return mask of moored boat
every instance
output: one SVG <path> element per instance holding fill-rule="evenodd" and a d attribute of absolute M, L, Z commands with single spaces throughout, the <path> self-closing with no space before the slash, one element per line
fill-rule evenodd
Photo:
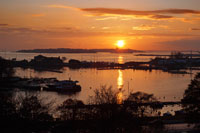
<path fill-rule="evenodd" d="M 47 87 L 43 89 L 45 90 L 48 91 L 65 92 L 70 92 L 68 93 L 73 92 L 77 92 L 81 91 L 81 86 L 77 84 L 79 82 L 77 81 L 73 81 L 71 79 L 67 80 L 57 81 L 53 83 L 47 84 Z"/>

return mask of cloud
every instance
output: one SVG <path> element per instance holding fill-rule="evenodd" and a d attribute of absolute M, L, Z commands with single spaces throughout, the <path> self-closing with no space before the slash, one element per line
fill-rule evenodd
<path fill-rule="evenodd" d="M 7 33 L 37 33 L 41 32 L 39 33 L 44 32 L 42 33 L 47 32 L 49 31 L 44 30 L 39 30 L 31 28 L 25 27 L 0 27 L 0 32 Z"/>
<path fill-rule="evenodd" d="M 163 15 L 154 15 L 150 17 L 153 19 L 168 19 L 175 18 L 173 16 Z"/>
<path fill-rule="evenodd" d="M 132 27 L 133 30 L 142 31 L 146 31 L 151 30 L 157 28 L 163 29 L 167 29 L 170 28 L 166 25 L 162 25 L 158 24 L 153 23 L 155 24 L 148 25 L 144 24 L 137 26 Z"/>
<path fill-rule="evenodd" d="M 107 30 L 111 28 L 109 27 L 102 27 L 103 30 Z"/>
<path fill-rule="evenodd" d="M 200 28 L 191 28 L 192 31 L 200 31 Z"/>
<path fill-rule="evenodd" d="M 75 27 L 53 27 L 42 29 L 39 28 L 25 27 L 9 26 L 10 27 L 4 26 L 0 26 L 0 33 L 23 33 L 21 34 L 26 33 L 26 34 L 29 33 L 48 33 L 48 34 L 52 33 L 56 33 L 71 32 L 75 32 L 79 30 L 79 28 Z"/>
<path fill-rule="evenodd" d="M 63 5 L 47 5 L 47 7 L 52 8 L 56 8 L 67 9 L 80 10 L 80 9 L 75 7 Z"/>
<path fill-rule="evenodd" d="M 93 32 L 82 30 L 81 30 L 77 27 L 54 27 L 43 29 L 39 29 L 28 27 L 0 27 L 0 34 L 3 35 L 31 35 L 35 36 L 46 35 L 51 37 L 55 37 L 55 36 L 59 38 L 62 37 L 83 37 L 94 36 L 98 36 L 111 35 L 111 33 L 97 32 Z M 103 30 L 106 30 L 110 28 L 111 27 L 102 27 Z"/>
<path fill-rule="evenodd" d="M 184 9 L 167 9 L 163 10 L 159 10 L 149 11 L 152 12 L 156 13 L 169 14 L 200 14 L 200 11 L 198 10 Z"/>
<path fill-rule="evenodd" d="M 190 14 L 193 14 L 200 15 L 200 11 L 199 10 L 185 9 L 172 9 L 154 10 L 148 10 L 144 11 L 138 10 L 134 10 L 115 8 L 79 8 L 70 6 L 62 5 L 58 5 L 54 4 L 56 5 L 47 5 L 47 7 L 52 8 L 53 8 L 72 9 L 78 11 L 82 11 L 92 13 L 90 14 L 84 15 L 89 17 L 94 16 L 109 16 L 111 17 L 112 18 L 108 18 L 108 19 L 116 19 L 114 18 L 113 18 L 111 16 L 117 17 L 131 17 L 134 19 L 144 19 L 161 20 L 171 19 L 176 18 L 172 15 Z M 103 19 L 96 19 L 99 20 L 106 20 L 107 18 L 101 18 Z M 131 20 L 127 18 L 123 18 L 123 20 Z"/>
<path fill-rule="evenodd" d="M 0 24 L 0 27 L 9 26 L 9 24 Z"/>
<path fill-rule="evenodd" d="M 53 4 L 55 5 L 47 5 L 47 7 L 52 8 L 66 8 L 79 10 L 93 13 L 101 15 L 102 14 L 108 14 L 125 15 L 150 15 L 167 14 L 200 14 L 200 11 L 199 10 L 185 9 L 171 9 L 155 10 L 144 11 L 136 10 L 123 9 L 117 8 L 80 8 L 69 6 L 63 5 L 59 5 Z"/>
<path fill-rule="evenodd" d="M 126 9 L 110 8 L 78 8 L 82 11 L 89 12 L 95 14 L 97 16 L 102 16 L 110 14 L 111 15 L 124 15 L 141 16 L 148 16 L 149 18 L 156 19 L 169 19 L 174 17 L 172 16 L 171 16 L 172 15 L 179 14 L 200 14 L 200 11 L 196 10 L 184 9 L 172 9 L 156 10 L 145 11 L 131 10 Z M 172 14 L 170 15 L 168 15 L 169 14 Z M 164 15 L 166 14 L 167 14 L 167 15 Z"/>
<path fill-rule="evenodd" d="M 196 10 L 184 9 L 168 9 L 160 10 L 144 11 L 130 10 L 126 9 L 110 8 L 80 8 L 80 10 L 94 13 L 105 14 L 111 14 L 128 15 L 147 15 L 164 14 L 200 14 L 200 11 Z"/>
<path fill-rule="evenodd" d="M 3 35 L 15 35 L 30 36 L 28 35 L 35 36 L 43 36 L 43 35 L 47 36 L 51 38 L 56 37 L 56 38 L 60 38 L 65 37 L 63 38 L 72 37 L 87 37 L 94 36 L 92 37 L 99 36 L 122 36 L 133 37 L 137 36 L 156 37 L 199 37 L 199 35 L 196 35 L 188 33 L 181 34 L 181 33 L 157 33 L 150 32 L 142 33 L 136 33 L 135 31 L 131 32 L 125 32 L 123 33 L 119 31 L 111 31 L 110 28 L 112 27 L 101 27 L 101 31 L 93 30 L 85 30 L 78 27 L 51 27 L 43 29 L 30 27 L 19 27 L 10 26 L 6 27 L 0 27 L 0 34 Z M 165 26 L 161 25 L 157 25 L 153 24 L 155 25 L 140 25 L 134 30 L 150 30 L 154 28 L 168 28 Z M 95 29 L 97 27 L 92 26 L 91 29 Z"/>
<path fill-rule="evenodd" d="M 145 31 L 150 30 L 156 27 L 153 26 L 143 25 L 141 25 L 137 27 L 132 27 L 133 30 Z"/>
<path fill-rule="evenodd" d="M 111 17 L 107 17 L 99 18 L 95 19 L 100 21 L 101 20 L 116 20 L 118 18 L 115 16 Z"/>

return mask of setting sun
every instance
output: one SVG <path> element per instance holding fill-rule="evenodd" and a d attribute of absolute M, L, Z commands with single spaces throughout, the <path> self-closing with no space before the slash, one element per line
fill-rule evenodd
<path fill-rule="evenodd" d="M 123 48 L 125 44 L 124 40 L 118 40 L 116 44 L 117 47 L 119 48 Z"/>

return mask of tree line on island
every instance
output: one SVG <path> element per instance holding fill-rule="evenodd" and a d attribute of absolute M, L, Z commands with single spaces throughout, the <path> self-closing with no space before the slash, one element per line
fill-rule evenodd
<path fill-rule="evenodd" d="M 0 57 L 0 65 L 1 63 L 2 62 L 8 64 L 13 67 L 30 68 L 31 68 L 38 71 L 47 71 L 62 72 L 61 70 L 65 67 L 67 67 L 71 69 L 92 68 L 101 69 L 127 69 L 146 70 L 150 70 L 148 71 L 155 70 L 161 70 L 165 72 L 180 74 L 187 74 L 189 73 L 184 70 L 188 69 L 195 70 L 199 70 L 200 64 L 200 58 L 196 57 L 194 59 L 192 55 L 186 55 L 180 52 L 172 52 L 170 56 L 168 57 L 155 57 L 155 58 L 145 62 L 131 61 L 123 63 L 114 62 L 94 61 L 82 61 L 75 59 L 66 59 L 66 57 L 48 57 L 41 55 L 36 56 L 32 59 L 29 61 L 25 59 L 23 60 L 16 60 L 16 58 L 14 58 L 10 60 Z"/>
<path fill-rule="evenodd" d="M 95 53 L 102 52 L 117 53 L 131 53 L 138 52 L 142 52 L 144 51 L 129 49 L 117 49 L 119 48 L 115 49 L 80 49 L 64 48 L 57 48 L 55 49 L 40 49 L 24 50 L 19 50 L 16 52 L 27 53 Z"/>

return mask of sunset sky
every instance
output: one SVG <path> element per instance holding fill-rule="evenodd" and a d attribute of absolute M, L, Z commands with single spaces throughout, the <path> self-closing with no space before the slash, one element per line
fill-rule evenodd
<path fill-rule="evenodd" d="M 23 49 L 46 48 L 115 48 L 117 40 L 124 40 L 125 44 L 124 48 L 128 48 L 140 50 L 200 50 L 200 0 L 0 0 L 0 50 L 16 50 Z"/>

